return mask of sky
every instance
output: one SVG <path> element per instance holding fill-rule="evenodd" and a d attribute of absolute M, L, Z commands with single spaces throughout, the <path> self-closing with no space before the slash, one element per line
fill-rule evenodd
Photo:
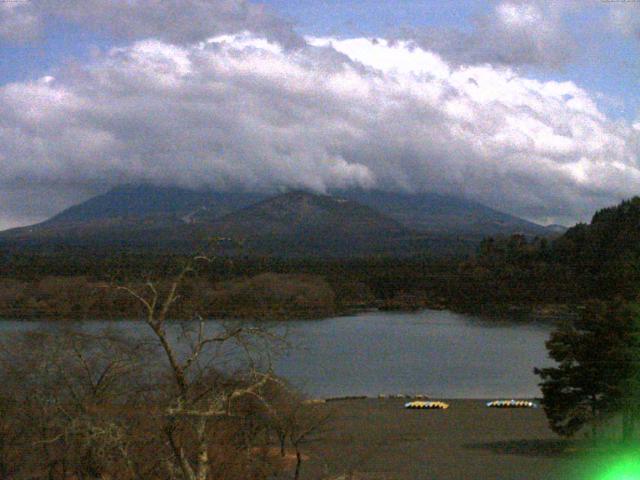
<path fill-rule="evenodd" d="M 0 0 L 0 229 L 38 222 L 73 204 L 126 182 L 228 190 L 279 191 L 283 188 L 303 188 L 319 192 L 354 187 L 410 192 L 435 192 L 461 196 L 543 224 L 588 221 L 594 211 L 640 193 L 640 1 L 598 0 L 397 0 L 393 2 L 377 0 L 270 0 L 260 3 L 243 0 Z"/>

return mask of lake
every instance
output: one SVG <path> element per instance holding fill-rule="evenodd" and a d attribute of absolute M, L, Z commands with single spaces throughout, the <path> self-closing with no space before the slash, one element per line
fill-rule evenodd
<path fill-rule="evenodd" d="M 432 397 L 453 398 L 539 397 L 538 377 L 533 374 L 533 368 L 551 364 L 544 345 L 553 327 L 543 323 L 513 323 L 489 321 L 476 317 L 444 311 L 425 310 L 411 313 L 369 312 L 356 315 L 309 321 L 268 322 L 269 327 L 285 332 L 291 348 L 274 361 L 274 370 L 315 398 L 350 395 L 409 394 L 425 394 Z M 56 328 L 54 323 L 1 321 L 0 334 L 36 328 L 43 325 L 47 328 Z M 145 323 L 124 321 L 108 324 L 141 335 L 147 332 Z M 95 330 L 108 322 L 84 322 L 84 328 Z"/>

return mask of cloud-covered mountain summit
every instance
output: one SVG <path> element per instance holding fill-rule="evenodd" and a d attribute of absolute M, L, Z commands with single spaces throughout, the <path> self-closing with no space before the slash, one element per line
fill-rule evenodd
<path fill-rule="evenodd" d="M 182 46 L 151 39 L 112 49 L 87 65 L 73 65 L 50 77 L 0 86 L 0 190 L 11 191 L 25 179 L 50 186 L 47 196 L 55 196 L 57 185 L 116 185 L 125 182 L 220 188 L 236 187 L 254 191 L 285 187 L 322 191 L 353 186 L 412 192 L 455 193 L 531 219 L 569 221 L 586 216 L 598 206 L 631 196 L 640 186 L 638 162 L 640 131 L 625 123 L 608 119 L 589 93 L 571 82 L 542 82 L 524 77 L 509 69 L 483 66 L 452 66 L 436 54 L 407 41 L 311 38 L 303 49 L 287 50 L 280 43 L 246 32 Z M 4 202 L 10 208 L 15 196 Z"/>

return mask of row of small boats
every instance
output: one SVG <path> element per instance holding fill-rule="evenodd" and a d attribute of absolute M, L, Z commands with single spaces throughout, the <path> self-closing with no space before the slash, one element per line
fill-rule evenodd
<path fill-rule="evenodd" d="M 445 409 L 449 408 L 449 404 L 439 401 L 412 401 L 414 402 L 409 402 L 405 404 L 405 408 L 410 409 Z"/>
<path fill-rule="evenodd" d="M 491 408 L 537 408 L 537 404 L 533 402 L 524 400 L 516 400 L 510 399 L 512 400 L 497 400 L 489 402 L 486 405 Z"/>
<path fill-rule="evenodd" d="M 490 408 L 537 408 L 537 404 L 531 401 L 510 399 L 512 400 L 496 400 L 488 402 L 486 406 Z M 406 403 L 404 406 L 408 409 L 448 409 L 450 404 L 440 401 L 423 401 L 419 400 Z"/>

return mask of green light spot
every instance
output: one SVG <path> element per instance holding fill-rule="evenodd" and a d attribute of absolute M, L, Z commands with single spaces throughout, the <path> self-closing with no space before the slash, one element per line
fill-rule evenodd
<path fill-rule="evenodd" d="M 640 480 L 640 459 L 635 455 L 632 457 L 627 457 L 619 459 L 610 467 L 606 471 L 602 476 L 597 477 L 597 480 Z"/>

